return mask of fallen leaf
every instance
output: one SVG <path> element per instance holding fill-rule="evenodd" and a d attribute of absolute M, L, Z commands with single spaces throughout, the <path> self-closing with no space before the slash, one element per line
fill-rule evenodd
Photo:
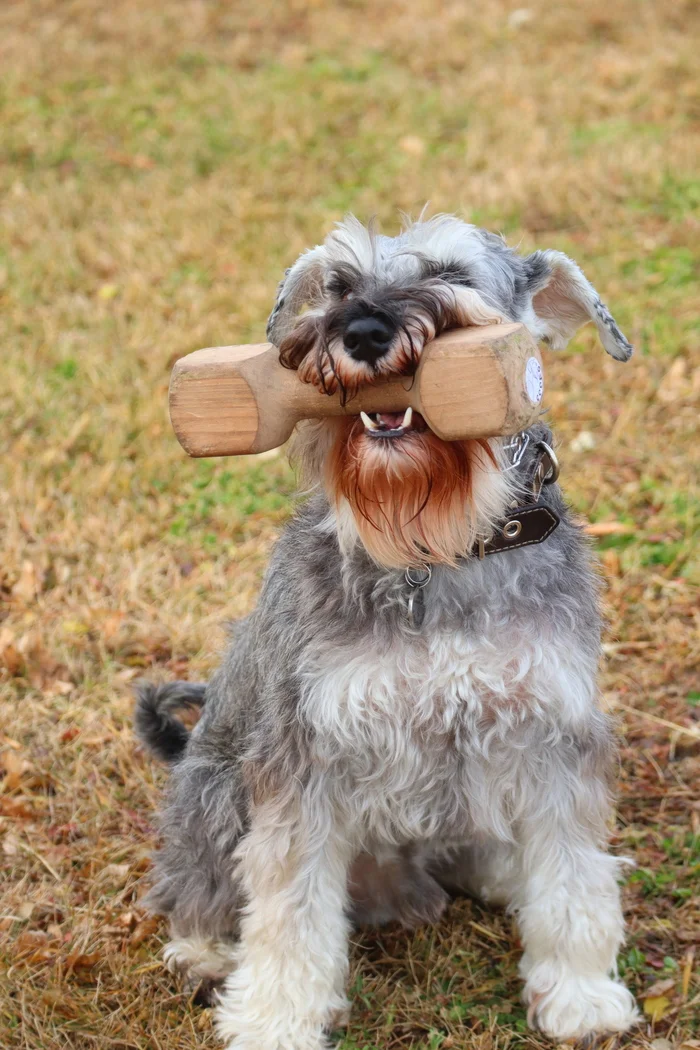
<path fill-rule="evenodd" d="M 665 404 L 669 404 L 683 397 L 684 393 L 686 370 L 687 361 L 681 357 L 677 357 L 669 369 L 664 376 L 658 388 L 656 396 L 658 400 Z"/>
<path fill-rule="evenodd" d="M 141 813 L 125 807 L 122 811 L 123 815 L 128 818 L 129 825 L 134 827 L 139 831 L 145 835 L 150 836 L 154 835 L 154 829 L 152 824 Z"/>
<path fill-rule="evenodd" d="M 6 668 L 12 676 L 19 676 L 23 669 L 25 661 L 23 656 L 15 644 L 15 638 L 11 631 L 7 628 L 3 628 L 0 632 L 0 664 Z"/>
<path fill-rule="evenodd" d="M 676 980 L 675 978 L 666 978 L 654 982 L 645 992 L 645 998 L 651 998 L 660 997 L 675 988 Z"/>
<path fill-rule="evenodd" d="M 0 755 L 0 768 L 4 775 L 3 786 L 6 791 L 11 791 L 15 790 L 19 787 L 25 773 L 31 769 L 31 764 L 17 752 L 13 751 L 8 751 Z"/>
<path fill-rule="evenodd" d="M 51 825 L 47 830 L 48 837 L 55 843 L 69 843 L 77 840 L 83 837 L 83 833 L 77 823 L 70 822 L 65 824 L 55 825 Z"/>
<path fill-rule="evenodd" d="M 45 901 L 43 902 L 34 902 L 31 916 L 34 928 L 47 930 L 52 926 L 57 926 L 64 920 L 64 915 L 61 909 L 53 901 Z"/>
<path fill-rule="evenodd" d="M 137 170 L 149 170 L 155 167 L 155 161 L 151 158 L 142 154 L 129 154 L 113 150 L 107 150 L 107 156 L 112 162 L 120 166 Z"/>
<path fill-rule="evenodd" d="M 12 589 L 12 596 L 27 603 L 33 602 L 36 598 L 41 588 L 35 567 L 30 561 L 26 560 L 22 563 L 19 577 Z"/>
<path fill-rule="evenodd" d="M 527 8 L 519 8 L 512 11 L 507 18 L 507 24 L 510 29 L 519 29 L 531 22 L 534 16 L 533 11 Z"/>
<path fill-rule="evenodd" d="M 603 537 L 613 535 L 622 535 L 634 533 L 635 529 L 633 525 L 615 521 L 591 523 L 584 526 L 584 530 L 587 535 L 595 537 Z"/>
<path fill-rule="evenodd" d="M 55 955 L 55 945 L 50 947 L 47 943 L 48 938 L 46 932 L 34 930 L 24 930 L 16 940 L 14 945 L 17 955 L 22 957 L 23 961 L 29 963 L 48 961 Z"/>
<path fill-rule="evenodd" d="M 594 435 L 589 431 L 583 430 L 576 437 L 572 439 L 570 446 L 573 453 L 578 454 L 594 450 L 596 444 L 596 440 Z"/>
<path fill-rule="evenodd" d="M 13 819 L 31 819 L 39 815 L 27 802 L 21 799 L 13 798 L 3 795 L 0 799 L 0 816 L 7 817 Z"/>
<path fill-rule="evenodd" d="M 609 548 L 603 552 L 602 559 L 603 564 L 608 574 L 612 576 L 621 576 L 621 566 L 619 554 L 615 549 Z"/>
<path fill-rule="evenodd" d="M 105 881 L 110 880 L 123 884 L 126 880 L 129 874 L 130 866 L 127 862 L 123 864 L 110 864 L 105 866 L 100 873 L 100 879 Z"/>
<path fill-rule="evenodd" d="M 691 947 L 686 952 L 684 956 L 684 960 L 681 989 L 681 995 L 684 1001 L 688 995 L 692 973 L 695 953 L 695 948 Z M 697 815 L 694 812 L 693 816 Z"/>
<path fill-rule="evenodd" d="M 400 149 L 409 156 L 418 157 L 423 156 L 426 150 L 426 145 L 425 141 L 417 136 L 411 135 L 403 137 L 398 144 Z"/>
<path fill-rule="evenodd" d="M 98 293 L 99 298 L 104 301 L 108 301 L 116 297 L 119 291 L 118 286 L 113 284 L 104 284 L 99 288 Z"/>
<path fill-rule="evenodd" d="M 657 996 L 644 999 L 643 1007 L 644 1013 L 654 1022 L 660 1021 L 666 1014 L 671 1004 L 669 999 L 664 996 Z"/>
<path fill-rule="evenodd" d="M 63 989 L 45 989 L 41 995 L 41 1001 L 50 1007 L 52 1011 L 57 1013 L 66 1018 L 73 1019 L 79 1015 L 79 1010 L 71 1000 L 67 998 Z"/>
<path fill-rule="evenodd" d="M 130 943 L 132 947 L 138 947 L 158 930 L 160 923 L 159 919 L 154 916 L 141 920 L 136 926 L 130 938 Z"/>
<path fill-rule="evenodd" d="M 117 680 L 128 682 L 139 676 L 141 672 L 138 668 L 122 668 L 116 675 Z"/>
<path fill-rule="evenodd" d="M 91 953 L 71 953 L 66 960 L 68 970 L 85 969 L 91 969 L 99 963 L 102 957 L 102 953 L 98 951 Z"/>
<path fill-rule="evenodd" d="M 48 684 L 47 688 L 44 691 L 44 695 L 48 698 L 61 695 L 64 696 L 68 695 L 76 688 L 72 682 L 56 679 Z"/>

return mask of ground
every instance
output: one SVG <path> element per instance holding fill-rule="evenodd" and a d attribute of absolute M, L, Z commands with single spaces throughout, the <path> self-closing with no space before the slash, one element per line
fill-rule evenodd
<path fill-rule="evenodd" d="M 209 1016 L 159 966 L 164 929 L 140 908 L 164 771 L 137 748 L 131 728 L 132 684 L 138 678 L 207 677 L 225 640 L 221 624 L 251 608 L 272 543 L 292 507 L 294 480 L 282 454 L 255 460 L 187 461 L 171 433 L 165 403 L 170 365 L 179 355 L 201 346 L 260 339 L 281 270 L 349 209 L 395 229 L 399 209 L 416 214 L 426 201 L 503 232 L 513 245 L 560 248 L 578 259 L 638 349 L 629 366 L 606 359 L 589 327 L 563 355 L 546 354 L 547 401 L 558 436 L 564 485 L 600 554 L 607 627 L 601 677 L 602 703 L 618 716 L 621 757 L 614 848 L 638 862 L 623 891 L 630 936 L 619 967 L 645 1010 L 644 1024 L 621 1045 L 700 1048 L 700 982 L 692 954 L 700 936 L 698 758 L 700 750 L 700 439 L 700 341 L 697 243 L 700 238 L 699 8 L 689 0 L 526 0 L 527 8 L 504 2 L 205 0 L 7 0 L 0 8 L 0 346 L 0 727 L 2 883 L 0 887 L 0 1047 L 27 1050 L 191 1050 L 217 1046 Z M 354 937 L 351 1022 L 340 1048 L 546 1047 L 546 1041 L 527 1031 L 516 974 L 518 931 L 504 915 L 460 900 L 437 927 L 411 935 L 396 929 Z"/>

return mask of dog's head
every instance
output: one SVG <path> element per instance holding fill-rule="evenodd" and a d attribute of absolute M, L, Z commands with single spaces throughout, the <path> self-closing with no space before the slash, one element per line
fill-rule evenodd
<path fill-rule="evenodd" d="M 281 364 L 297 370 L 300 381 L 312 383 L 330 395 L 337 390 L 347 402 L 361 386 L 392 376 L 413 375 L 426 342 L 450 328 L 518 320 L 555 349 L 564 347 L 579 327 L 592 319 L 607 352 L 624 361 L 633 351 L 596 292 L 572 259 L 557 251 L 538 251 L 523 258 L 498 237 L 447 215 L 409 225 L 396 238 L 385 237 L 351 217 L 337 227 L 322 244 L 302 254 L 283 279 L 268 325 L 268 338 L 279 347 Z M 302 429 L 301 452 L 307 472 L 323 479 L 346 538 L 352 532 L 380 564 L 403 567 L 428 561 L 454 563 L 504 510 L 511 488 L 500 470 L 500 447 L 498 441 L 443 441 L 430 432 L 420 414 L 387 413 L 323 421 Z"/>

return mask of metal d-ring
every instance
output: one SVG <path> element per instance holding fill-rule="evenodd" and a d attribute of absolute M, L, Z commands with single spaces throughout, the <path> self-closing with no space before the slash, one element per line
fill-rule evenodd
<path fill-rule="evenodd" d="M 560 472 L 560 465 L 557 457 L 553 449 L 544 440 L 537 443 L 539 448 L 543 449 L 549 461 L 549 467 L 542 480 L 544 484 L 549 485 L 554 483 L 558 480 Z"/>
<path fill-rule="evenodd" d="M 432 567 L 426 564 L 420 567 L 408 567 L 405 571 L 405 580 L 410 589 L 407 601 L 407 615 L 410 627 L 414 629 L 420 629 L 424 616 L 424 605 L 422 592 L 432 578 Z"/>
<path fill-rule="evenodd" d="M 538 441 L 536 447 L 541 450 L 543 454 L 538 464 L 533 484 L 533 495 L 538 498 L 543 486 L 554 484 L 558 479 L 560 472 L 560 467 L 558 459 L 552 448 L 545 441 Z"/>

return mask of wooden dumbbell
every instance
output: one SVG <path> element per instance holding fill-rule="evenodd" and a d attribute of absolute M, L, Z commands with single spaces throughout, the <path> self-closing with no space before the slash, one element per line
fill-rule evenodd
<path fill-rule="evenodd" d="M 268 343 L 201 349 L 177 361 L 172 372 L 169 397 L 171 421 L 179 441 L 190 457 L 208 457 L 257 453 L 283 445 L 300 419 L 403 410 L 410 406 L 421 414 L 432 431 L 445 440 L 513 434 L 530 425 L 539 414 L 543 388 L 541 360 L 536 342 L 522 325 L 512 323 L 448 331 L 424 346 L 415 377 L 391 378 L 362 388 L 345 405 L 338 394 L 328 395 L 300 381 L 296 373 L 280 366 L 277 348 Z"/>

